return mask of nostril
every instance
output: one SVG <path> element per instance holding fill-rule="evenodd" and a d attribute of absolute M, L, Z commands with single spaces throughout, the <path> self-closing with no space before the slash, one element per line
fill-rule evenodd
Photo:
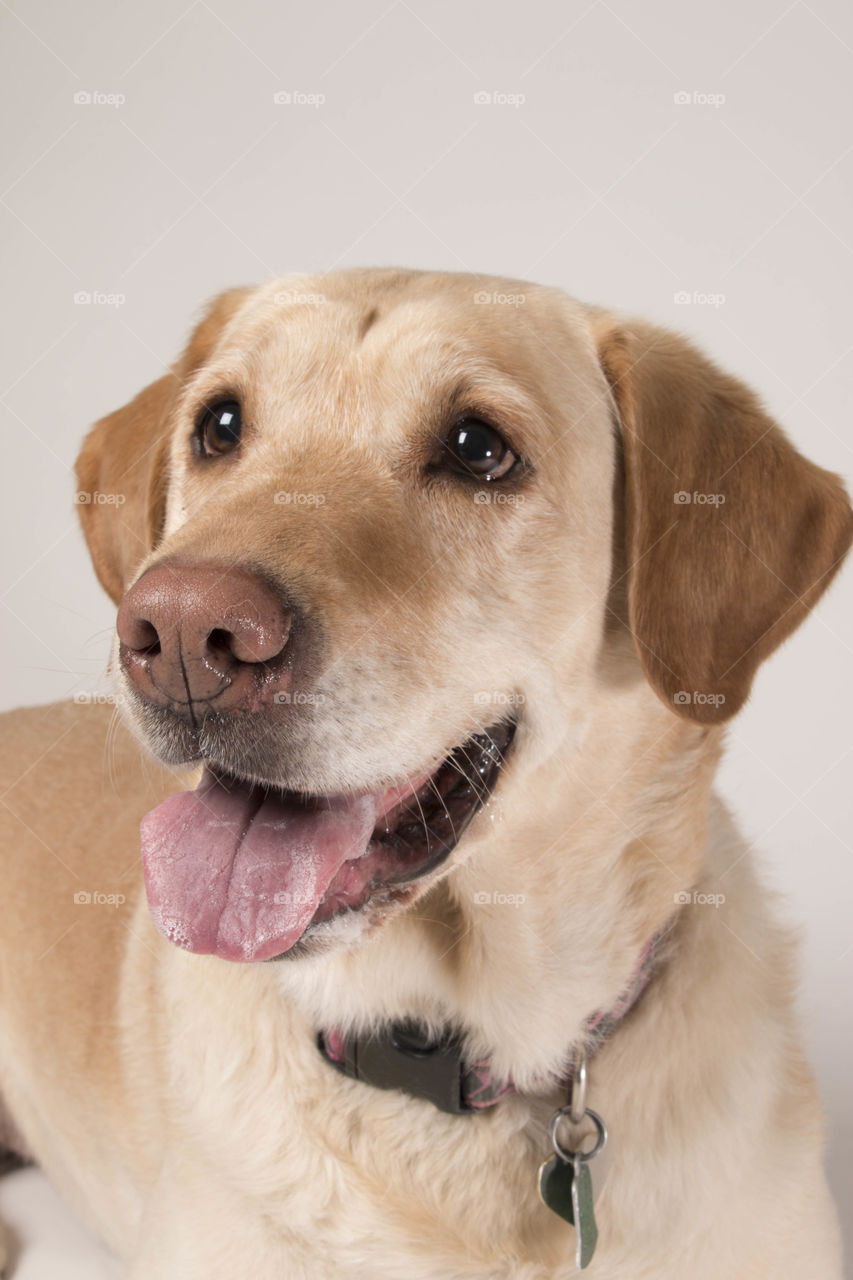
<path fill-rule="evenodd" d="M 245 625 L 239 623 L 232 628 L 216 627 L 208 632 L 204 641 L 204 651 L 207 658 L 213 660 L 215 665 L 260 666 L 276 659 L 282 654 L 286 645 L 290 627 L 289 615 L 286 624 L 279 618 L 277 626 L 266 628 L 257 624 Z"/>
<path fill-rule="evenodd" d="M 139 618 L 134 621 L 131 635 L 126 642 L 137 654 L 147 657 L 153 657 L 161 653 L 161 645 L 159 633 L 153 623 L 145 619 Z"/>
<path fill-rule="evenodd" d="M 215 658 L 233 658 L 235 637 L 233 633 L 223 628 L 214 628 L 207 636 L 206 646 L 209 655 Z"/>

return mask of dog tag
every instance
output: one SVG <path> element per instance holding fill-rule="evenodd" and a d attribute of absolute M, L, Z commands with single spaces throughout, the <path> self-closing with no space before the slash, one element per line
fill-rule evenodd
<path fill-rule="evenodd" d="M 539 1167 L 539 1194 L 544 1204 L 553 1212 L 575 1227 L 576 1237 L 576 1265 L 579 1270 L 585 1269 L 592 1260 L 598 1239 L 598 1231 L 594 1213 L 594 1202 L 592 1182 L 588 1163 L 577 1156 L 568 1162 L 556 1154 Z"/>
<path fill-rule="evenodd" d="M 598 1231 L 594 1213 L 594 1202 L 592 1182 L 588 1163 L 575 1156 L 573 1162 L 573 1176 L 571 1186 L 571 1197 L 574 1223 L 576 1232 L 576 1265 L 579 1270 L 585 1269 L 592 1260 L 598 1240 Z"/>
<path fill-rule="evenodd" d="M 574 1164 L 564 1160 L 556 1154 L 541 1164 L 539 1172 L 539 1195 L 544 1204 L 551 1210 L 571 1225 L 575 1222 L 572 1192 L 572 1185 L 574 1178 Z"/>

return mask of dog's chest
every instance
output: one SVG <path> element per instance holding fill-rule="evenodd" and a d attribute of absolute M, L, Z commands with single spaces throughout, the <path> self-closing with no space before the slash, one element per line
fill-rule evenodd
<path fill-rule="evenodd" d="M 305 1274 L 425 1279 L 457 1275 L 479 1280 L 516 1277 L 520 1280 L 541 1280 L 554 1275 L 554 1263 L 572 1254 L 571 1230 L 540 1205 L 536 1174 L 545 1150 L 530 1136 L 527 1103 L 509 1097 L 486 1114 L 444 1115 L 429 1103 L 340 1077 L 294 1020 L 289 1027 L 256 1031 L 252 1043 L 235 1036 L 197 1037 L 192 1066 L 183 1058 L 178 1079 L 178 1122 L 185 1133 L 204 1145 L 207 1160 L 278 1237 L 282 1259 L 305 1266 Z"/>

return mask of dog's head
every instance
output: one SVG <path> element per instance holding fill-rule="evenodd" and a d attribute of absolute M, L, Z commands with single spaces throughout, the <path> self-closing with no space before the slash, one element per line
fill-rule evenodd
<path fill-rule="evenodd" d="M 114 667 L 128 715 L 153 751 L 168 764 L 205 763 L 198 791 L 170 799 L 146 820 L 142 841 L 149 897 L 159 928 L 182 946 L 241 960 L 303 951 L 311 938 L 351 937 L 354 919 L 377 921 L 406 906 L 465 857 L 466 829 L 481 830 L 491 790 L 528 779 L 550 756 L 579 742 L 590 702 L 603 679 L 602 654 L 631 636 L 630 682 L 645 681 L 674 716 L 713 727 L 741 708 L 759 663 L 792 631 L 827 585 L 851 539 L 851 512 L 839 481 L 798 454 L 744 386 L 724 375 L 680 338 L 573 303 L 558 291 L 491 278 L 379 270 L 290 278 L 217 298 L 172 371 L 92 429 L 78 461 L 79 487 L 94 498 L 79 508 L 98 577 L 119 607 Z"/>

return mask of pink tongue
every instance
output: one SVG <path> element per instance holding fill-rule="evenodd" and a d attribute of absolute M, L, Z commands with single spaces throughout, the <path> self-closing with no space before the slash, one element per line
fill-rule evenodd
<path fill-rule="evenodd" d="M 323 801 L 323 808 L 308 808 L 228 779 L 219 781 L 206 769 L 197 790 L 172 796 L 144 817 L 141 824 L 142 856 L 149 905 L 158 930 L 181 948 L 237 961 L 261 961 L 287 951 L 305 931 L 335 875 L 345 862 L 363 856 L 380 815 L 389 810 L 409 786 L 355 796 L 332 796 Z"/>

